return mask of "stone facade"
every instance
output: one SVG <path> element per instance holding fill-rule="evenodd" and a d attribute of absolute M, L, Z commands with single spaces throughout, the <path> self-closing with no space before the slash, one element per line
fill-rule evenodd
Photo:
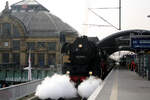
<path fill-rule="evenodd" d="M 24 0 L 22 1 L 12 5 L 10 10 L 7 4 L 9 3 L 6 3 L 6 7 L 0 15 L 0 64 L 2 65 L 6 65 L 13 64 L 19 66 L 24 66 L 24 67 L 28 65 L 28 58 L 30 48 L 31 50 L 31 55 L 32 67 L 49 67 L 50 65 L 54 65 L 62 63 L 62 59 L 61 55 L 60 50 L 62 44 L 61 37 L 62 33 L 66 38 L 67 43 L 68 42 L 72 42 L 78 35 L 77 31 L 75 30 L 70 26 L 62 21 L 57 17 L 53 15 L 45 8 L 37 2 L 34 0 Z M 33 4 L 26 2 L 24 1 L 32 1 Z"/>

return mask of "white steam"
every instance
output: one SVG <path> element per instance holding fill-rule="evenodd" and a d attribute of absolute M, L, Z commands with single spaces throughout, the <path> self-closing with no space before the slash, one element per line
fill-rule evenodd
<path fill-rule="evenodd" d="M 95 76 L 90 76 L 87 80 L 83 81 L 78 87 L 78 94 L 83 98 L 88 98 L 94 91 L 102 82 L 103 81 L 99 78 L 93 77 Z"/>
<path fill-rule="evenodd" d="M 71 80 L 70 79 L 68 75 L 61 75 L 55 74 L 51 77 L 46 77 L 43 82 L 39 85 L 38 85 L 35 95 L 39 97 L 41 99 L 45 99 L 49 98 L 53 99 L 57 99 L 62 97 L 63 98 L 73 98 L 77 96 L 77 91 L 75 87 L 74 88 L 74 83 L 69 81 Z"/>

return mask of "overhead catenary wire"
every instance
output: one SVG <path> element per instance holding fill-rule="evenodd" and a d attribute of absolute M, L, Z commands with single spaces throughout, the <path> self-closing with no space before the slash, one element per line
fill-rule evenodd
<path fill-rule="evenodd" d="M 119 30 L 119 29 L 108 21 L 106 19 L 99 15 L 91 9 L 89 8 L 88 7 L 89 11 L 90 11 L 94 14 L 105 22 L 113 27 L 118 30 Z"/>

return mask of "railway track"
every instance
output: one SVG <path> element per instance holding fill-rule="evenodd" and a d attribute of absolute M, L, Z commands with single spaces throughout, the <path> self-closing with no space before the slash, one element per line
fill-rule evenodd
<path fill-rule="evenodd" d="M 31 95 L 33 96 L 28 96 L 21 99 L 18 100 L 41 100 L 43 99 L 39 99 L 37 96 Z M 60 100 L 86 100 L 88 99 L 84 99 L 80 97 L 76 97 L 78 98 L 66 99 L 57 99 Z M 53 99 L 44 99 L 47 100 L 55 100 Z"/>
<path fill-rule="evenodd" d="M 69 99 L 57 99 L 60 100 L 86 100 L 88 99 L 83 99 L 79 97 L 75 98 Z M 53 99 L 44 99 L 47 100 L 55 100 Z M 38 99 L 36 100 L 40 100 L 42 99 Z"/>
<path fill-rule="evenodd" d="M 86 100 L 88 99 L 84 99 L 80 97 L 76 98 L 70 99 L 67 100 Z"/>

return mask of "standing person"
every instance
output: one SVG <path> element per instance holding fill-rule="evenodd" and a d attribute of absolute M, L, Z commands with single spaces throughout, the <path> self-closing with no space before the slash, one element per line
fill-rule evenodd
<path fill-rule="evenodd" d="M 135 63 L 132 59 L 131 66 L 131 71 L 135 71 Z"/>

